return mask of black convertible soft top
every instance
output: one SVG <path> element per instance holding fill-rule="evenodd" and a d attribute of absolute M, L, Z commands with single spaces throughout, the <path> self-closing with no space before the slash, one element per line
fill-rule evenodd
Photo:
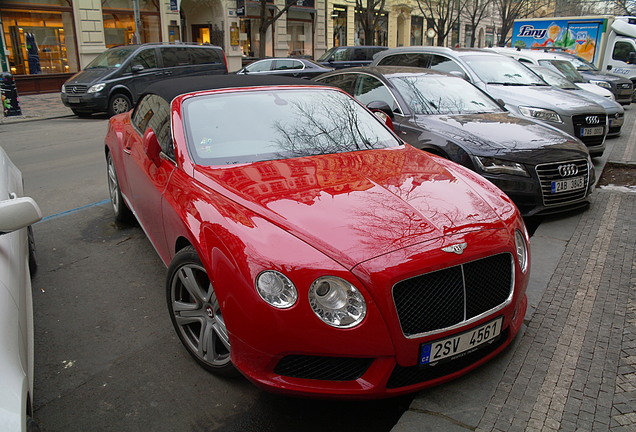
<path fill-rule="evenodd" d="M 157 94 L 170 103 L 176 97 L 180 95 L 192 92 L 207 90 L 232 88 L 267 86 L 325 86 L 325 84 L 319 83 L 305 79 L 281 76 L 267 75 L 253 76 L 228 74 L 230 75 L 214 75 L 187 77 L 164 80 L 151 85 L 146 89 L 145 94 Z"/>

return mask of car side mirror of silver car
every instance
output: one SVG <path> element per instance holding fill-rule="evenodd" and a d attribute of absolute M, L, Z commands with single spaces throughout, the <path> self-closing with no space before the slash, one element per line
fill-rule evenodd
<path fill-rule="evenodd" d="M 0 201 L 0 235 L 12 232 L 26 227 L 38 221 L 43 217 L 40 209 L 36 202 L 31 197 L 22 197 L 20 198 L 14 198 Z"/>
<path fill-rule="evenodd" d="M 465 72 L 461 71 L 451 71 L 450 74 L 461 78 L 467 81 L 469 81 L 468 77 Z"/>

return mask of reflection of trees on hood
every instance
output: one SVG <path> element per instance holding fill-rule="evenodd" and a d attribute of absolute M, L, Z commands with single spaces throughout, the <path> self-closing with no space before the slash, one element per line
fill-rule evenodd
<path fill-rule="evenodd" d="M 276 143 L 286 152 L 285 157 L 298 157 L 322 154 L 330 154 L 360 150 L 380 148 L 384 147 L 379 141 L 377 136 L 367 126 L 369 121 L 360 121 L 359 113 L 367 114 L 357 107 L 354 102 L 344 98 L 336 98 L 321 96 L 307 103 L 299 101 L 290 102 L 294 105 L 295 116 L 287 121 L 279 121 L 275 123 L 274 127 L 280 135 Z"/>

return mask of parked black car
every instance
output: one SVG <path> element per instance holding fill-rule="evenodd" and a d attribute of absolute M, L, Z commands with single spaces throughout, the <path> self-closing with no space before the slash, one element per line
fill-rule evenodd
<path fill-rule="evenodd" d="M 388 47 L 382 46 L 339 46 L 330 49 L 317 59 L 317 62 L 323 65 L 337 69 L 352 67 L 366 66 L 370 64 L 375 54 L 388 49 Z"/>
<path fill-rule="evenodd" d="M 220 74 L 227 74 L 227 63 L 224 51 L 220 47 L 208 45 L 143 44 L 114 47 L 103 52 L 81 71 L 70 78 L 62 87 L 61 99 L 64 104 L 80 117 L 90 115 L 96 112 L 107 112 L 110 116 L 129 111 L 149 85 L 162 80 L 185 76 Z"/>
<path fill-rule="evenodd" d="M 308 59 L 300 58 L 268 58 L 251 63 L 235 73 L 242 75 L 279 75 L 303 78 L 311 78 L 333 70 L 335 68 L 323 66 Z"/>
<path fill-rule="evenodd" d="M 555 128 L 532 121 L 510 113 L 484 92 L 461 78 L 448 73 L 419 68 L 382 66 L 346 69 L 329 73 L 316 78 L 318 82 L 338 87 L 348 92 L 372 110 L 381 110 L 393 120 L 393 127 L 396 134 L 411 145 L 451 160 L 472 169 L 498 186 L 513 200 L 525 216 L 554 213 L 586 206 L 595 181 L 595 175 L 588 151 L 581 141 Z"/>

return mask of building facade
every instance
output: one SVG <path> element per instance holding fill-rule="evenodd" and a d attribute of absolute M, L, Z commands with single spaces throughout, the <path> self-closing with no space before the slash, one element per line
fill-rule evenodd
<path fill-rule="evenodd" d="M 237 71 L 246 62 L 258 56 L 260 46 L 264 43 L 266 56 L 302 56 L 317 58 L 332 46 L 370 44 L 360 23 L 361 11 L 357 9 L 355 0 L 296 0 L 294 5 L 268 28 L 264 40 L 260 40 L 260 1 L 243 0 L 4 0 L 0 4 L 0 68 L 14 74 L 20 94 L 58 91 L 63 82 L 86 65 L 107 48 L 134 43 L 159 42 L 185 42 L 220 45 L 225 49 L 229 71 Z M 392 47 L 414 45 L 434 45 L 436 41 L 430 17 L 425 17 L 415 0 L 387 0 L 385 9 L 378 12 L 373 44 Z M 476 46 L 489 46 L 496 38 L 496 24 L 492 21 L 477 28 Z M 461 23 L 447 40 L 447 45 L 466 45 L 466 36 L 473 30 Z M 286 0 L 266 0 L 266 12 L 270 17 L 284 8 Z"/>

